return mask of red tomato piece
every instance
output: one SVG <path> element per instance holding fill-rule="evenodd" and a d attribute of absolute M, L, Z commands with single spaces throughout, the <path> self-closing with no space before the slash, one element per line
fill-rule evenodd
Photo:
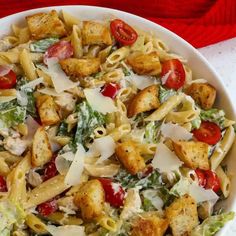
<path fill-rule="evenodd" d="M 13 88 L 16 84 L 17 79 L 16 78 L 16 74 L 10 69 L 5 66 L 0 66 L 0 89 L 9 89 Z"/>
<path fill-rule="evenodd" d="M 7 192 L 7 187 L 6 182 L 3 176 L 0 176 L 0 192 Z"/>
<path fill-rule="evenodd" d="M 105 193 L 105 200 L 111 204 L 111 206 L 118 208 L 122 206 L 123 206 L 124 202 L 125 192 L 121 185 L 117 183 L 113 183 L 112 180 L 104 178 L 100 178 L 99 180 L 101 183 L 104 189 Z"/>
<path fill-rule="evenodd" d="M 177 90 L 183 86 L 185 82 L 185 71 L 183 66 L 181 62 L 177 59 L 166 60 L 162 65 L 162 69 L 161 76 L 163 76 L 167 74 L 168 73 L 170 73 L 164 85 L 168 88 Z"/>
<path fill-rule="evenodd" d="M 58 207 L 57 203 L 55 199 L 52 199 L 37 206 L 37 210 L 41 215 L 46 217 L 47 216 L 55 212 L 58 208 Z"/>
<path fill-rule="evenodd" d="M 48 162 L 44 171 L 43 180 L 45 181 L 55 176 L 56 176 L 57 172 L 58 174 L 55 163 L 55 158 L 53 158 L 49 163 Z"/>
<path fill-rule="evenodd" d="M 196 169 L 195 172 L 198 178 L 198 182 L 201 187 L 205 187 L 206 185 L 206 180 L 207 182 L 206 177 L 204 171 L 200 169 Z"/>
<path fill-rule="evenodd" d="M 137 39 L 138 35 L 136 31 L 130 26 L 123 21 L 119 19 L 114 19 L 116 20 L 111 21 L 110 26 L 111 32 L 113 36 L 114 36 L 116 40 L 124 45 L 130 45 L 134 43 Z"/>
<path fill-rule="evenodd" d="M 47 64 L 47 59 L 50 58 L 54 57 L 58 59 L 59 60 L 61 60 L 69 58 L 73 55 L 73 48 L 70 42 L 66 41 L 60 41 L 50 46 L 47 50 L 44 55 L 44 63 Z"/>
<path fill-rule="evenodd" d="M 215 172 L 211 171 L 212 170 L 207 170 L 206 172 L 205 170 L 206 182 L 205 188 L 207 189 L 211 189 L 215 192 L 218 192 L 220 189 L 220 181 L 218 177 Z"/>
<path fill-rule="evenodd" d="M 216 124 L 212 122 L 207 121 L 203 121 L 199 129 L 195 129 L 192 131 L 195 138 L 199 141 L 205 142 L 206 143 L 210 145 L 214 145 L 218 142 L 220 141 L 221 137 L 221 132 L 220 127 Z"/>
<path fill-rule="evenodd" d="M 103 95 L 104 96 L 109 97 L 113 99 L 114 99 L 117 93 L 120 88 L 120 86 L 118 84 L 114 83 L 107 83 L 103 88 L 101 92 Z"/>

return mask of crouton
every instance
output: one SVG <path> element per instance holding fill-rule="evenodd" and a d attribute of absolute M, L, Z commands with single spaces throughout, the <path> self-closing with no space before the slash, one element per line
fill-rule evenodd
<path fill-rule="evenodd" d="M 59 62 L 62 68 L 68 76 L 75 77 L 73 78 L 78 78 L 88 76 L 99 71 L 100 67 L 100 60 L 97 58 L 78 59 L 76 58 L 70 58 L 62 60 Z"/>
<path fill-rule="evenodd" d="M 60 118 L 58 114 L 56 109 L 56 105 L 52 97 L 48 95 L 39 95 L 36 99 L 36 105 L 38 109 L 38 114 L 39 112 L 40 119 L 43 125 L 52 125 L 58 123 L 60 120 Z"/>
<path fill-rule="evenodd" d="M 190 236 L 191 234 L 192 229 L 198 225 L 198 220 L 197 205 L 194 199 L 190 196 L 186 194 L 186 195 L 183 196 L 177 199 L 168 207 L 167 207 L 165 212 L 166 216 L 169 221 L 173 236 Z"/>
<path fill-rule="evenodd" d="M 42 166 L 51 160 L 52 156 L 52 153 L 48 137 L 46 132 L 43 127 L 39 127 L 36 132 L 33 139 L 32 150 L 32 165 L 36 167 L 41 166 Z"/>
<path fill-rule="evenodd" d="M 156 85 L 152 85 L 142 90 L 137 94 L 133 97 L 128 106 L 127 114 L 129 118 L 130 117 L 134 116 L 142 112 L 149 111 L 155 109 L 157 109 L 160 105 L 160 103 L 158 97 L 159 89 Z"/>
<path fill-rule="evenodd" d="M 57 12 L 54 10 L 50 11 L 52 12 L 46 13 L 37 13 L 33 15 L 27 16 L 26 18 L 31 35 L 32 39 L 41 39 L 51 37 L 61 37 L 66 35 L 66 31 L 63 23 L 59 18 Z"/>
<path fill-rule="evenodd" d="M 105 44 L 106 45 L 111 45 L 112 43 L 111 35 L 108 27 L 98 22 L 90 21 L 85 21 L 83 22 L 82 35 L 82 41 L 83 45 L 95 45 L 93 44 L 101 45 Z"/>
<path fill-rule="evenodd" d="M 140 218 L 135 222 L 131 232 L 131 236 L 163 236 L 168 227 L 169 224 L 167 219 L 164 219 L 159 217 L 155 215 L 147 217 L 141 218 Z"/>
<path fill-rule="evenodd" d="M 191 96 L 196 102 L 196 103 L 204 109 L 206 110 L 212 108 L 216 98 L 216 90 L 214 87 L 207 83 L 193 83 L 188 87 L 186 88 L 185 93 Z"/>
<path fill-rule="evenodd" d="M 80 209 L 82 214 L 82 218 L 85 220 L 91 220 L 99 216 L 103 213 L 104 204 L 105 200 L 105 194 L 102 185 L 99 180 L 94 179 L 87 182 L 86 182 L 80 187 L 74 198 L 74 202 L 76 206 Z"/>
<path fill-rule="evenodd" d="M 144 54 L 136 53 L 131 55 L 127 58 L 127 62 L 132 68 L 136 73 L 142 75 L 142 74 L 149 75 L 157 75 L 161 73 L 161 64 L 157 52 L 152 52 L 148 54 Z"/>
<path fill-rule="evenodd" d="M 141 156 L 137 147 L 133 141 L 128 141 L 118 144 L 115 150 L 116 155 L 119 160 L 129 172 L 133 175 L 137 174 L 138 172 L 143 170 L 144 169 L 146 165 L 144 160 L 142 156 Z"/>
<path fill-rule="evenodd" d="M 202 142 L 186 141 L 181 141 L 177 142 L 173 142 L 173 147 L 176 154 L 179 158 L 180 160 L 184 162 L 185 166 L 186 166 L 193 169 L 199 168 L 204 170 L 208 170 L 210 167 L 208 159 L 208 144 Z"/>

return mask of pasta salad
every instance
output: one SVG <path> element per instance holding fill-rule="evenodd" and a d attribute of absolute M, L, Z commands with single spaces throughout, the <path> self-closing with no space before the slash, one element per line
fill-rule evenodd
<path fill-rule="evenodd" d="M 217 92 L 215 88 L 204 79 L 194 77 L 186 59 L 170 51 L 168 47 L 157 35 L 129 25 L 121 19 L 114 18 L 102 21 L 89 20 L 83 21 L 63 11 L 59 13 L 53 10 L 27 16 L 25 28 L 12 24 L 13 34 L 3 37 L 0 42 L 0 236 L 54 235 L 107 236 L 183 236 L 206 236 L 215 235 L 226 223 L 234 218 L 234 212 L 226 212 L 217 203 L 229 197 L 231 182 L 224 160 L 235 139 L 235 121 L 229 119 L 223 110 L 214 107 Z"/>

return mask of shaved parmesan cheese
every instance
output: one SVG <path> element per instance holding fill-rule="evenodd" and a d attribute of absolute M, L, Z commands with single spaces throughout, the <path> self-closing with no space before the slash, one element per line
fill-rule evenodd
<path fill-rule="evenodd" d="M 17 101 L 19 105 L 24 106 L 26 106 L 28 103 L 28 99 L 26 93 L 23 91 L 17 91 L 16 94 Z"/>
<path fill-rule="evenodd" d="M 10 102 L 11 101 L 17 98 L 15 97 L 17 96 L 0 96 L 0 103 Z"/>
<path fill-rule="evenodd" d="M 73 161 L 75 154 L 74 156 L 73 152 L 66 152 L 66 153 L 59 155 L 56 157 L 55 162 L 56 168 L 58 172 L 62 175 L 66 174 L 69 169 L 70 166 L 72 161 Z"/>
<path fill-rule="evenodd" d="M 157 210 L 162 210 L 162 208 L 164 205 L 164 203 L 162 199 L 158 196 L 158 192 L 157 190 L 149 189 L 142 192 L 142 193 L 144 197 L 144 198 L 148 199 Z"/>
<path fill-rule="evenodd" d="M 1 67 L 0 65 L 0 76 L 4 76 L 8 74 L 12 68 L 13 66 L 6 65 L 2 65 Z"/>
<path fill-rule="evenodd" d="M 60 96 L 64 94 L 63 92 L 61 93 L 57 93 L 55 89 L 46 87 L 46 88 L 36 90 L 39 92 L 50 96 L 56 96 L 54 97 L 59 96 Z"/>
<path fill-rule="evenodd" d="M 32 80 L 32 81 L 28 83 L 23 85 L 22 87 L 21 85 L 21 90 L 23 90 L 29 88 L 33 89 L 38 85 L 44 81 L 42 77 L 38 78 L 34 80 Z"/>
<path fill-rule="evenodd" d="M 195 200 L 198 203 L 206 201 L 210 201 L 216 203 L 219 197 L 218 196 L 212 189 L 205 189 L 202 187 L 194 183 L 192 183 L 189 188 L 189 193 Z"/>
<path fill-rule="evenodd" d="M 168 149 L 163 143 L 159 143 L 158 145 L 157 143 L 157 147 L 155 155 L 152 161 L 153 166 L 154 168 L 158 168 L 161 173 L 164 173 L 176 170 L 180 169 L 178 168 L 184 163 L 182 162 L 181 162 L 175 154 L 175 153 Z"/>
<path fill-rule="evenodd" d="M 106 160 L 110 157 L 115 153 L 115 149 L 116 145 L 112 137 L 108 135 L 103 137 L 95 139 L 89 151 L 88 156 L 90 152 L 91 153 L 92 153 L 96 156 L 100 156 L 96 164 L 100 163 Z"/>
<path fill-rule="evenodd" d="M 100 92 L 100 88 L 96 88 L 92 89 L 84 89 L 84 93 L 87 100 L 90 106 L 95 110 L 104 114 L 115 112 L 117 111 L 117 109 L 115 105 L 113 100 L 109 97 L 103 96 Z"/>
<path fill-rule="evenodd" d="M 44 72 L 48 74 L 50 76 L 54 86 L 56 92 L 59 93 L 64 92 L 62 91 L 67 90 L 75 87 L 80 83 L 75 83 L 71 81 L 61 68 L 58 62 L 58 59 L 54 58 L 49 58 L 47 61 L 48 65 L 48 69 L 44 68 L 43 67 Z"/>
<path fill-rule="evenodd" d="M 169 138 L 173 140 L 174 141 L 185 140 L 189 140 L 191 139 L 193 135 L 184 128 L 176 124 L 170 123 L 163 123 L 160 129 L 162 134 L 165 138 Z"/>
<path fill-rule="evenodd" d="M 124 206 L 120 216 L 121 219 L 127 219 L 140 212 L 142 212 L 141 207 L 142 204 L 141 199 L 140 197 L 138 188 L 130 188 L 132 189 L 128 189 L 127 194 L 125 200 Z"/>
<path fill-rule="evenodd" d="M 53 236 L 63 236 L 67 235 L 72 236 L 86 236 L 85 232 L 84 231 L 84 227 L 82 226 L 71 225 L 59 226 L 57 227 L 53 225 L 48 225 L 46 228 L 49 233 Z"/>
<path fill-rule="evenodd" d="M 84 169 L 84 158 L 86 154 L 84 149 L 82 145 L 80 144 L 79 143 L 78 148 L 72 163 L 65 177 L 65 183 L 68 185 L 72 186 L 76 185 L 80 183 L 80 179 L 83 171 Z"/>
<path fill-rule="evenodd" d="M 136 75 L 138 74 L 131 73 L 131 75 L 124 78 L 127 80 L 137 88 L 141 90 L 142 90 L 147 87 L 151 85 L 155 84 L 156 81 L 154 77 L 142 75 Z"/>
<path fill-rule="evenodd" d="M 166 82 L 168 78 L 171 73 L 171 71 L 168 71 L 161 79 L 162 84 L 163 86 Z"/>

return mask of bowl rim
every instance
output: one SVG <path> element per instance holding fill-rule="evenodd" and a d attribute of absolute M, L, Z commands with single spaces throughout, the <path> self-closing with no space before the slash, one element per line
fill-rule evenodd
<path fill-rule="evenodd" d="M 36 8 L 31 9 L 22 11 L 0 18 L 0 22 L 5 21 L 10 21 L 10 19 L 15 17 L 19 17 L 23 14 L 33 14 L 40 11 L 49 11 L 54 9 L 58 11 L 62 10 L 70 10 L 73 6 L 73 8 L 84 9 L 84 10 L 93 8 L 92 9 L 100 11 L 104 11 L 104 13 L 109 10 L 113 14 L 123 15 L 137 20 L 142 22 L 143 24 L 152 25 L 157 31 L 160 30 L 164 31 L 164 33 L 168 34 L 170 37 L 178 39 L 178 41 L 182 43 L 184 47 L 199 59 L 208 68 L 212 75 L 217 81 L 217 82 L 221 88 L 226 100 L 228 106 L 231 113 L 232 119 L 236 120 L 236 107 L 233 103 L 233 101 L 229 94 L 228 90 L 224 82 L 220 79 L 220 75 L 218 74 L 214 68 L 202 54 L 194 47 L 184 39 L 178 35 L 166 28 L 156 23 L 137 15 L 120 10 L 114 9 L 112 8 L 95 6 L 85 5 L 73 4 L 75 5 L 59 5 L 51 6 Z M 220 230 L 221 231 L 216 234 L 224 236 L 226 232 L 230 235 L 235 235 L 236 227 L 230 228 L 236 224 L 236 219 L 235 219 L 229 223 Z M 236 195 L 235 195 L 231 204 L 229 204 L 231 210 L 236 211 Z M 1 33 L 0 36 L 1 38 Z"/>

